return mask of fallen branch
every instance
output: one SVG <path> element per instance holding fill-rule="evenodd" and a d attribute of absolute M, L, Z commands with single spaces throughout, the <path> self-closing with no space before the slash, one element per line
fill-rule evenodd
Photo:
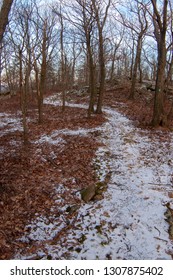
<path fill-rule="evenodd" d="M 158 237 L 154 237 L 154 238 L 165 242 L 168 243 L 168 241 Z"/>
<path fill-rule="evenodd" d="M 163 186 L 169 186 L 173 187 L 173 185 L 171 184 L 157 183 L 146 183 L 150 185 Z"/>

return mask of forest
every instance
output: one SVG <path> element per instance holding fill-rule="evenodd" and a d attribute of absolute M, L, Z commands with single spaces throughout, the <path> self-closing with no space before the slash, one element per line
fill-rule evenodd
<path fill-rule="evenodd" d="M 71 259 L 123 259 L 173 259 L 173 4 L 172 0 L 51 0 L 47 1 L 29 0 L 0 0 L 0 191 L 0 259 L 26 259 L 30 260 Z"/>

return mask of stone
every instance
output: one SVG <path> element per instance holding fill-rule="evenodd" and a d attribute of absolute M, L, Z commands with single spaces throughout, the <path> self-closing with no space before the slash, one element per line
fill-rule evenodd
<path fill-rule="evenodd" d="M 79 205 L 71 205 L 73 206 L 69 206 L 66 208 L 66 212 L 70 213 L 68 214 L 73 214 L 75 212 L 79 209 Z"/>
<path fill-rule="evenodd" d="M 94 201 L 98 201 L 103 199 L 104 198 L 102 194 L 98 194 L 94 196 Z"/>
<path fill-rule="evenodd" d="M 93 199 L 96 193 L 96 189 L 94 185 L 88 187 L 84 189 L 83 189 L 80 191 L 82 200 L 84 200 L 86 203 Z"/>

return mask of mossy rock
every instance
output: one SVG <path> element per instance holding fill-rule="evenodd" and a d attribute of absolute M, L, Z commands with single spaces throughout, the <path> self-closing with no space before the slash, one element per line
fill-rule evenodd
<path fill-rule="evenodd" d="M 103 193 L 106 192 L 108 187 L 107 184 L 108 183 L 110 179 L 111 173 L 109 172 L 106 176 L 105 180 L 103 181 L 99 181 L 94 185 L 89 186 L 89 187 L 82 189 L 80 192 L 82 200 L 86 202 L 87 203 L 92 200 L 101 200 L 105 197 L 103 197 Z"/>
<path fill-rule="evenodd" d="M 101 181 L 100 181 L 96 183 L 96 188 L 101 188 L 105 186 L 105 182 Z"/>
<path fill-rule="evenodd" d="M 94 196 L 94 201 L 98 201 L 103 199 L 104 198 L 102 194 L 98 194 Z"/>
<path fill-rule="evenodd" d="M 96 193 L 96 187 L 93 185 L 88 187 L 84 189 L 83 189 L 80 191 L 82 200 L 84 200 L 86 203 L 93 199 Z"/>
<path fill-rule="evenodd" d="M 101 182 L 97 182 L 96 185 L 96 195 L 102 195 L 104 191 L 105 193 L 107 190 L 107 184 L 103 181 Z"/>

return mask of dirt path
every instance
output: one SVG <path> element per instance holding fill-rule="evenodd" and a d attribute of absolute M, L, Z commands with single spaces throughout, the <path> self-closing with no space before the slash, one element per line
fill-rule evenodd
<path fill-rule="evenodd" d="M 15 257 L 20 259 L 35 258 L 35 253 L 40 258 L 45 259 L 49 258 L 54 259 L 158 259 L 172 259 L 170 254 L 173 254 L 173 242 L 170 241 L 168 231 L 169 226 L 165 219 L 166 203 L 171 202 L 169 195 L 173 193 L 171 175 L 173 164 L 173 136 L 166 140 L 162 141 L 162 133 L 153 135 L 149 131 L 136 128 L 133 123 L 119 113 L 115 109 L 105 109 L 109 121 L 102 127 L 98 127 L 98 131 L 101 131 L 101 140 L 104 146 L 97 151 L 95 163 L 98 167 L 98 174 L 101 182 L 105 180 L 106 173 L 110 174 L 110 180 L 103 200 L 91 202 L 84 204 L 84 202 L 78 210 L 78 214 L 64 217 L 65 209 L 61 209 L 61 224 L 56 224 L 56 219 L 55 215 L 52 223 L 44 217 L 38 217 L 32 224 L 27 226 L 32 230 L 21 239 L 28 244 L 36 241 L 39 245 L 33 254 L 23 254 L 18 252 Z M 56 189 L 59 194 L 63 193 L 63 184 Z M 57 206 L 55 204 L 53 212 L 55 212 Z M 85 131 L 79 133 L 87 133 L 86 129 Z"/>

